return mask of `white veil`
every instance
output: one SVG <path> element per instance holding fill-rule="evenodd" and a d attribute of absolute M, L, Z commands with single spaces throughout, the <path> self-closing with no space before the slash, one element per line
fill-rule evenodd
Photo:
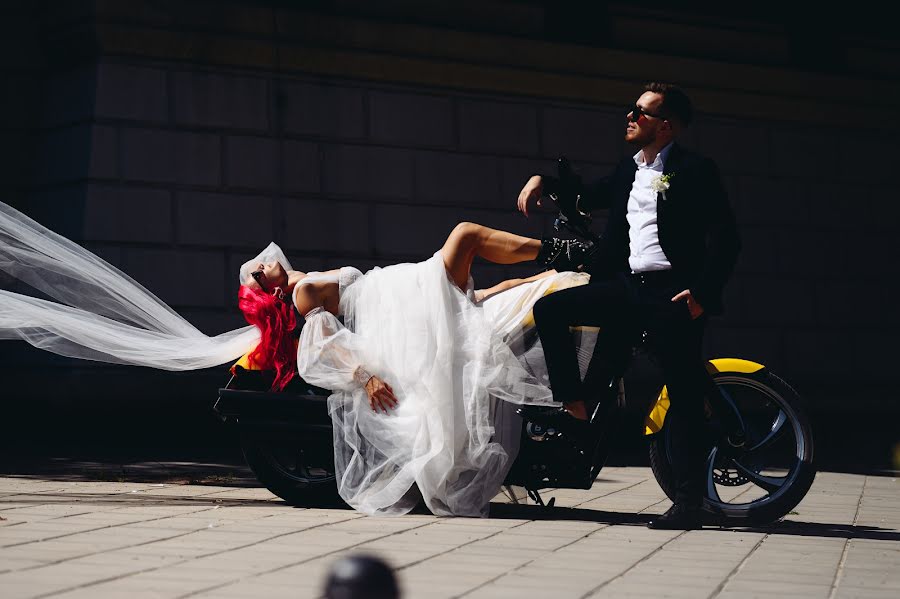
<path fill-rule="evenodd" d="M 195 370 L 234 361 L 258 343 L 259 333 L 255 327 L 249 326 L 212 337 L 205 335 L 154 295 L 127 275 L 73 242 L 51 231 L 10 206 L 0 202 L 0 270 L 44 293 L 53 301 L 0 289 L 0 339 L 21 339 L 40 349 L 75 358 L 172 370 Z M 273 250 L 272 243 L 261 255 Z"/>

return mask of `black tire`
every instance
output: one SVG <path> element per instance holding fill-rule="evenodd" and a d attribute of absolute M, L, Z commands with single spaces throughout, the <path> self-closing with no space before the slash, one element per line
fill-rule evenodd
<path fill-rule="evenodd" d="M 272 438 L 252 433 L 242 433 L 241 444 L 246 462 L 262 485 L 291 505 L 307 507 L 334 507 L 345 506 L 337 492 L 333 461 L 332 439 L 310 439 L 306 446 L 297 440 Z"/>
<path fill-rule="evenodd" d="M 800 397 L 787 383 L 764 368 L 752 374 L 729 372 L 717 372 L 713 377 L 720 389 L 742 392 L 739 409 L 748 425 L 747 452 L 735 461 L 725 457 L 714 442 L 706 466 L 707 487 L 702 508 L 725 525 L 749 526 L 767 524 L 783 518 L 805 497 L 815 478 L 814 445 L 811 427 Z M 661 431 L 651 438 L 649 452 L 651 468 L 660 486 L 670 499 L 675 499 L 675 481 L 669 449 L 670 436 L 667 423 Z M 773 477 L 761 472 L 770 466 L 764 453 L 773 445 L 779 444 L 784 439 L 782 446 L 788 450 L 793 446 L 794 456 L 785 458 L 785 477 Z M 761 406 L 771 405 L 779 411 L 767 433 L 762 425 L 753 430 L 754 401 Z M 725 500 L 718 495 L 721 486 L 734 487 L 750 485 L 743 493 L 765 491 L 763 496 L 739 503 L 733 499 Z M 764 415 L 758 418 L 764 423 L 768 420 Z M 789 431 L 794 439 L 786 438 Z M 755 454 L 751 449 L 759 447 Z"/>

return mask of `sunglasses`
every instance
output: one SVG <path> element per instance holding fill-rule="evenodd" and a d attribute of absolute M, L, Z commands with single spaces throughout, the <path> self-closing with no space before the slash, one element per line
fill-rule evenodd
<path fill-rule="evenodd" d="M 262 291 L 266 293 L 270 292 L 266 288 L 262 281 L 263 274 L 263 270 L 258 270 L 250 273 L 252 278 L 255 280 L 262 290 Z"/>
<path fill-rule="evenodd" d="M 637 105 L 627 108 L 631 115 L 629 119 L 632 122 L 637 122 L 640 118 L 642 114 L 649 117 L 662 119 L 666 118 L 661 115 L 648 112 Z"/>

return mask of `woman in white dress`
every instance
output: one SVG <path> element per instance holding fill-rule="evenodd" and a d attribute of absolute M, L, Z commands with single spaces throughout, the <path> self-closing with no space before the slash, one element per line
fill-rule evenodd
<path fill-rule="evenodd" d="M 255 358 L 279 372 L 275 386 L 284 385 L 292 374 L 285 363 L 296 356 L 298 374 L 307 382 L 332 390 L 328 406 L 334 425 L 336 472 L 340 494 L 352 507 L 369 514 L 398 514 L 410 511 L 421 498 L 433 513 L 441 515 L 485 515 L 490 501 L 499 490 L 517 450 L 520 431 L 513 404 L 552 405 L 552 395 L 543 376 L 514 353 L 534 302 L 552 289 L 587 283 L 588 274 L 549 271 L 528 279 L 508 281 L 488 290 L 474 292 L 470 271 L 475 255 L 502 265 L 536 259 L 542 241 L 463 222 L 452 231 L 442 248 L 426 261 L 373 269 L 364 275 L 352 266 L 321 273 L 293 272 L 275 244 L 241 268 L 241 307 L 250 323 L 259 327 L 263 338 Z M 293 354 L 291 304 L 305 317 L 297 349 Z"/>
<path fill-rule="evenodd" d="M 436 514 L 482 515 L 499 488 L 517 450 L 519 423 L 512 411 L 516 404 L 548 405 L 552 401 L 539 344 L 523 343 L 533 302 L 552 289 L 587 283 L 588 274 L 548 272 L 528 280 L 509 281 L 477 293 L 468 274 L 475 255 L 503 264 L 535 259 L 542 242 L 466 223 L 458 226 L 435 256 L 419 264 L 400 264 L 362 274 L 354 268 L 307 274 L 294 271 L 275 244 L 241 269 L 240 306 L 251 326 L 208 337 L 130 277 L 83 248 L 0 201 L 0 271 L 10 277 L 0 282 L 0 339 L 20 339 L 42 349 L 69 357 L 170 370 L 194 370 L 232 362 L 255 346 L 257 360 L 275 368 L 281 385 L 297 370 L 308 382 L 333 390 L 328 406 L 334 422 L 336 464 L 340 492 L 347 502 L 366 513 L 405 513 L 422 497 Z M 291 331 L 296 320 L 292 303 L 307 317 L 297 350 Z M 40 293 L 40 297 L 8 288 L 18 280 Z"/>

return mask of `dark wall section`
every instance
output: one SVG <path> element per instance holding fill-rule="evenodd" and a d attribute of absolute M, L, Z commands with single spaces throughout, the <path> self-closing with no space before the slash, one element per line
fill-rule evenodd
<path fill-rule="evenodd" d="M 679 80 L 692 92 L 700 115 L 684 142 L 718 161 L 740 222 L 745 248 L 728 293 L 728 314 L 710 328 L 708 355 L 747 357 L 769 365 L 800 389 L 823 423 L 885 421 L 898 413 L 881 360 L 898 355 L 892 344 L 900 324 L 888 281 L 896 274 L 890 233 L 898 214 L 897 194 L 872 165 L 891 157 L 891 137 L 858 116 L 889 110 L 899 86 L 893 70 L 867 76 L 862 54 L 884 60 L 897 50 L 845 35 L 839 62 L 803 66 L 791 52 L 793 34 L 775 24 L 726 14 L 696 18 L 663 12 L 637 14 L 625 7 L 603 10 L 603 27 L 577 45 L 559 35 L 562 15 L 538 2 L 461 3 L 452 18 L 414 3 L 390 2 L 363 13 L 355 3 L 322 3 L 306 12 L 289 3 L 95 1 L 36 7 L 25 2 L 4 10 L 4 78 L 17 93 L 4 93 L 0 121 L 4 198 L 48 226 L 83 243 L 145 285 L 208 334 L 243 326 L 235 307 L 237 266 L 273 239 L 283 246 L 298 269 L 311 270 L 350 264 L 363 268 L 428 257 L 459 220 L 470 220 L 537 237 L 552 230 L 552 215 L 545 212 L 526 221 L 513 211 L 517 191 L 532 172 L 552 170 L 555 157 L 565 153 L 587 173 L 604 173 L 628 150 L 621 141 L 625 108 L 650 78 Z M 215 427 L 206 409 L 226 371 L 174 374 L 80 363 L 45 355 L 16 343 L 3 343 L 4 404 L 13 405 L 22 438 L 61 435 L 72 421 L 103 437 L 105 429 L 131 430 L 151 444 L 166 430 L 181 442 L 215 443 Z M 485 286 L 535 269 L 479 264 L 475 281 Z M 642 47 L 625 34 L 639 17 L 669 45 Z M 896 434 L 887 429 L 875 435 L 866 456 L 884 463 Z M 654 371 L 641 361 L 631 379 L 635 400 L 656 381 Z"/>
<path fill-rule="evenodd" d="M 39 128 L 42 104 L 44 96 L 42 87 L 45 60 L 40 42 L 40 26 L 34 13 L 24 0 L 19 2 L 6 2 L 0 10 L 0 66 L 3 74 L 0 98 L 0 179 L 3 191 L 3 201 L 15 205 L 20 203 L 29 182 L 29 172 L 34 162 L 35 136 Z"/>

